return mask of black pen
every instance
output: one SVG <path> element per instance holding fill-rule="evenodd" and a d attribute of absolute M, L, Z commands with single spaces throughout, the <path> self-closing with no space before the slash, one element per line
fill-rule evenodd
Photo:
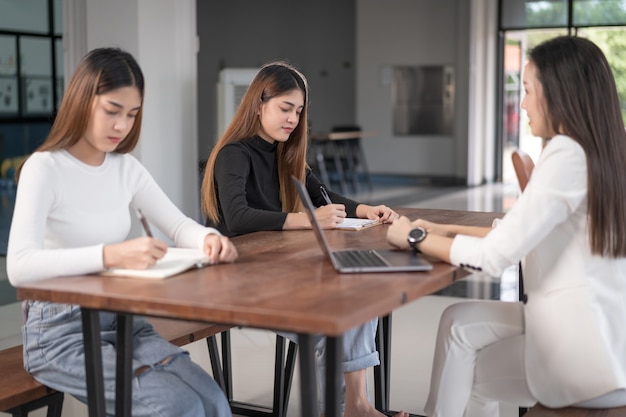
<path fill-rule="evenodd" d="M 323 185 L 321 186 L 320 187 L 320 191 L 327 205 L 329 205 L 333 204 L 326 190 Z"/>
<path fill-rule="evenodd" d="M 140 221 L 145 232 L 148 237 L 153 237 L 150 227 L 147 220 L 144 216 L 141 210 L 142 209 L 137 209 L 137 214 Z"/>

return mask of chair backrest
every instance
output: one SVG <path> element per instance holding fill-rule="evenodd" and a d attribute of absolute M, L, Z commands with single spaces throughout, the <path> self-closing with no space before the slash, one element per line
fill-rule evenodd
<path fill-rule="evenodd" d="M 534 163 L 531 157 L 525 152 L 520 149 L 515 149 L 511 155 L 513 164 L 518 179 L 519 187 L 523 192 L 530 178 L 532 171 L 534 168 Z"/>

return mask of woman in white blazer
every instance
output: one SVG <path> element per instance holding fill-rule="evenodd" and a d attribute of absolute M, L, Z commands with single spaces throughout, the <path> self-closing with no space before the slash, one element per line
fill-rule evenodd
<path fill-rule="evenodd" d="M 550 407 L 577 406 L 595 408 L 626 405 L 626 186 L 626 136 L 614 79 L 606 59 L 598 47 L 587 39 L 565 36 L 546 41 L 532 50 L 523 77 L 526 94 L 521 105 L 527 111 L 533 136 L 548 139 L 524 192 L 513 207 L 494 228 L 482 228 L 435 224 L 419 219 L 412 222 L 404 216 L 389 227 L 388 241 L 395 246 L 415 249 L 453 264 L 499 277 L 505 268 L 523 259 L 525 294 L 521 303 L 475 301 L 456 304 L 445 310 L 440 322 L 426 413 L 438 417 L 499 416 L 498 402 L 507 402 L 521 406 L 531 406 L 538 402 Z"/>

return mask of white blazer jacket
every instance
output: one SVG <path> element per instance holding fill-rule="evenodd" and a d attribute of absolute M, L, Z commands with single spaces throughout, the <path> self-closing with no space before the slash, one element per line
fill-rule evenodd
<path fill-rule="evenodd" d="M 527 381 L 530 390 L 539 402 L 551 407 L 559 407 L 594 398 L 620 388 L 626 388 L 626 259 L 608 259 L 591 254 L 587 224 L 587 177 L 586 158 L 582 147 L 569 137 L 557 136 L 548 142 L 535 167 L 527 187 L 514 206 L 484 239 L 459 235 L 454 240 L 451 250 L 452 263 L 481 271 L 493 276 L 501 276 L 504 269 L 525 257 L 523 266 L 525 293 L 524 302 L 526 342 L 525 348 Z M 617 170 L 614 175 L 625 175 Z"/>

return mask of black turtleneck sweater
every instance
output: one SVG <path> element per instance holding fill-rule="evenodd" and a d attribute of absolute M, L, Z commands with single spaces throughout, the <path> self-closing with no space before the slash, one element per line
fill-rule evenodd
<path fill-rule="evenodd" d="M 221 223 L 208 225 L 216 228 L 227 237 L 265 230 L 282 230 L 287 214 L 282 211 L 276 157 L 277 143 L 271 144 L 256 135 L 252 139 L 243 140 L 226 145 L 219 153 L 216 159 L 214 177 Z M 320 191 L 321 182 L 308 170 L 306 178 L 306 186 L 313 203 L 318 207 L 325 203 Z M 333 203 L 345 204 L 348 217 L 356 217 L 356 208 L 359 203 L 337 194 L 326 188 Z"/>

